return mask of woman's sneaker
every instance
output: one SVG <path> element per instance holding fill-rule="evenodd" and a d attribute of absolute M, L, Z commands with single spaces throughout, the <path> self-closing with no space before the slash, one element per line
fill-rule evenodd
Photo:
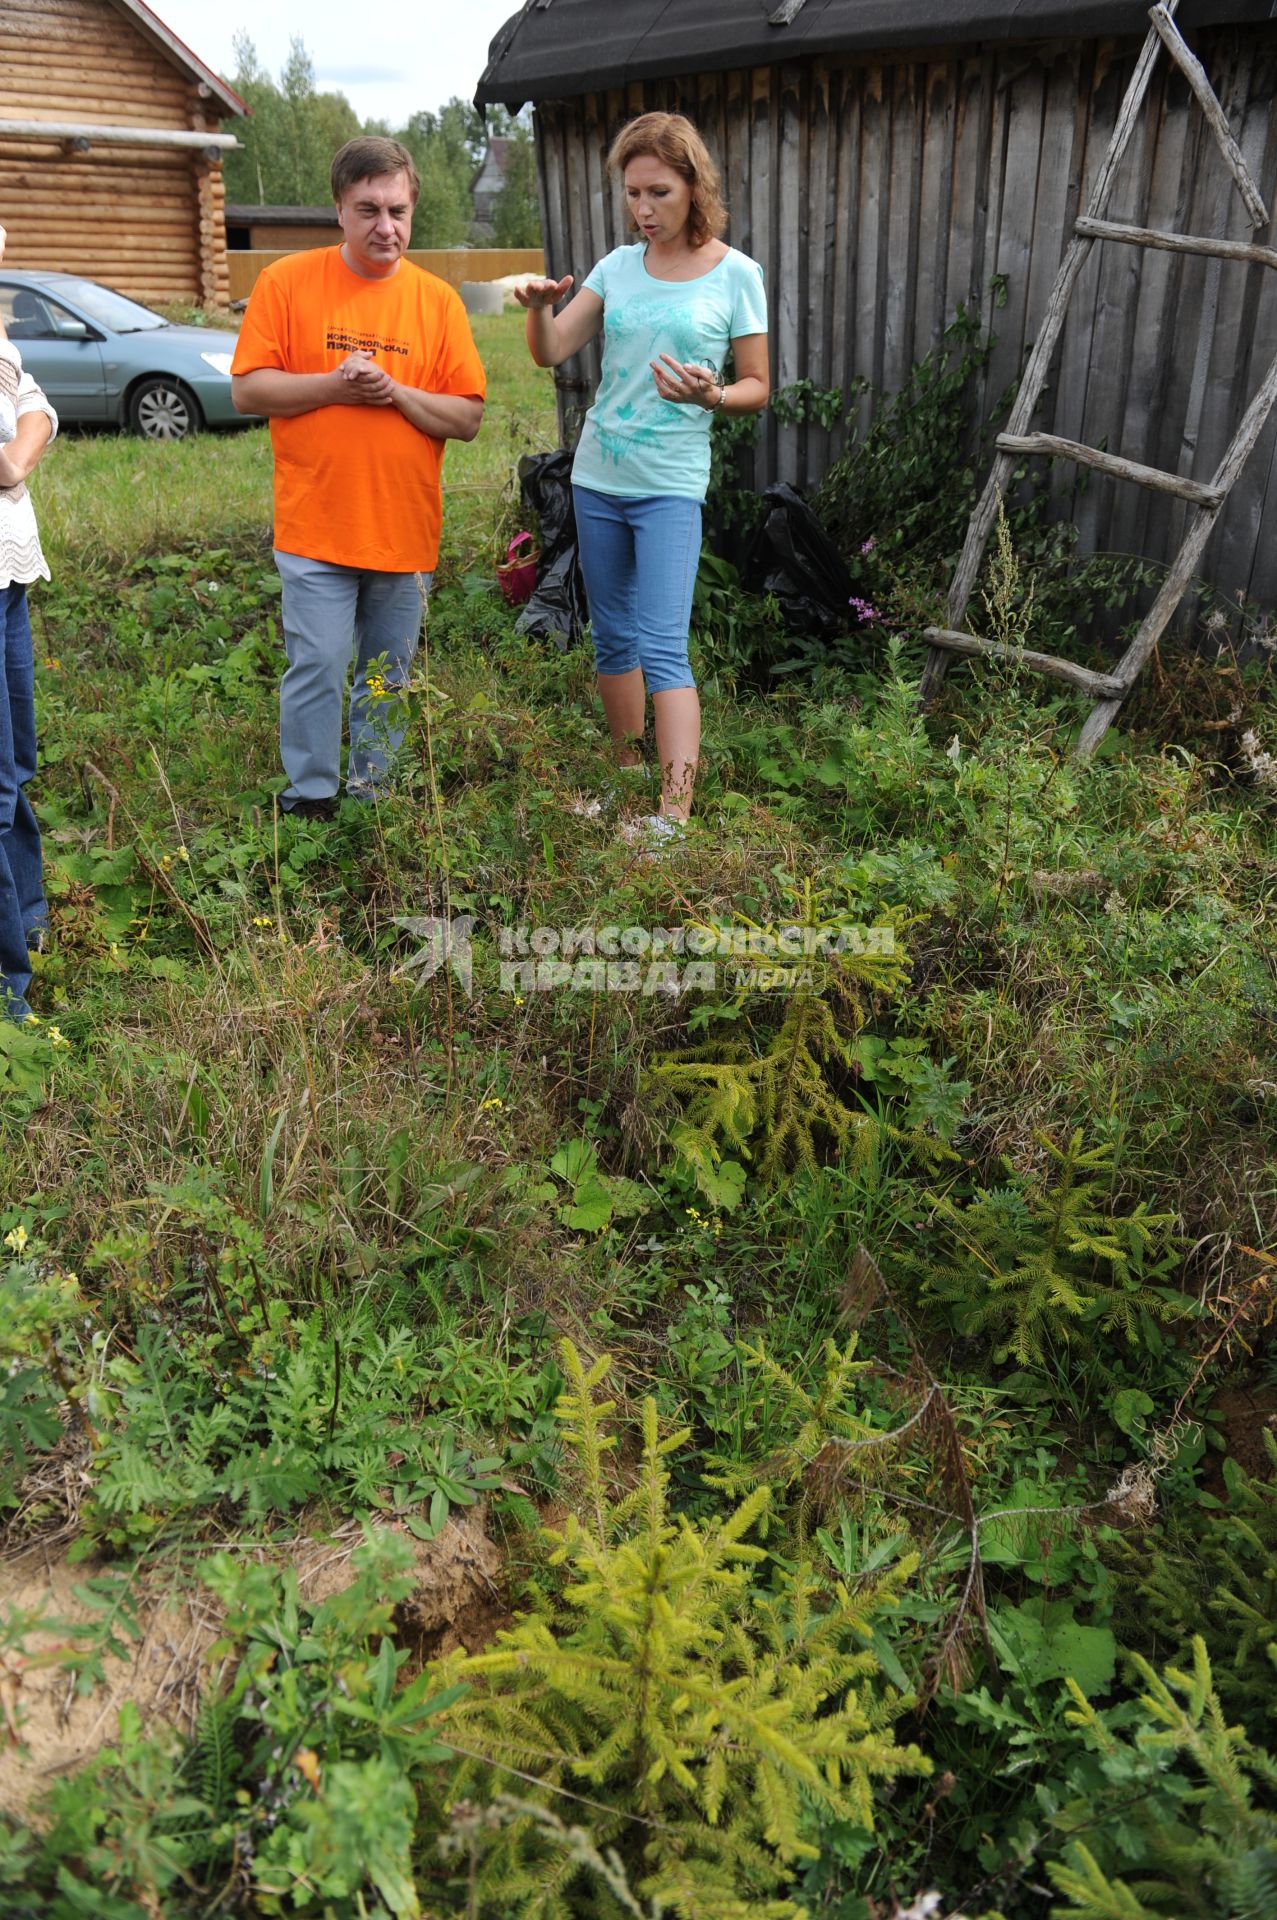
<path fill-rule="evenodd" d="M 579 794 L 570 803 L 571 811 L 579 817 L 593 819 L 614 814 L 633 802 L 647 797 L 650 770 L 645 763 L 634 766 L 616 767 L 594 798 Z"/>

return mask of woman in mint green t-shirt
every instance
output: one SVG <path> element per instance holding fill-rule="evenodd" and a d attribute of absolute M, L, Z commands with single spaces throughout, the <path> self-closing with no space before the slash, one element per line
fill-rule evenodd
<path fill-rule="evenodd" d="M 639 766 L 647 691 L 652 694 L 662 786 L 660 810 L 643 823 L 649 839 L 672 838 L 689 815 L 700 744 L 700 705 L 688 662 L 688 625 L 700 546 L 701 508 L 708 480 L 710 416 L 717 411 L 746 415 L 763 409 L 769 394 L 766 302 L 761 267 L 718 237 L 726 223 L 717 170 L 694 126 L 681 115 L 649 112 L 623 128 L 608 157 L 609 169 L 620 176 L 638 243 L 617 248 L 594 267 L 578 293 L 556 317 L 551 310 L 573 281 L 533 280 L 515 295 L 527 310 L 527 343 L 538 366 L 555 366 L 603 331 L 602 376 L 574 458 L 573 487 L 580 554 L 590 608 L 599 689 L 619 765 Z M 730 347 L 736 374 L 729 385 L 720 372 Z"/>

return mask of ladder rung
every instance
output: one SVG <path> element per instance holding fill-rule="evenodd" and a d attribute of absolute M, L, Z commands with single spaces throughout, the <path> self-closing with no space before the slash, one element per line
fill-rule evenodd
<path fill-rule="evenodd" d="M 1004 433 L 996 437 L 997 448 L 1006 453 L 1038 454 L 1068 459 L 1109 475 L 1182 498 L 1202 507 L 1215 508 L 1225 500 L 1226 490 L 1143 465 L 1067 439 L 1044 433 L 1017 435 Z"/>
<path fill-rule="evenodd" d="M 1122 697 L 1128 689 L 1127 684 L 1113 675 L 1095 672 L 1071 661 L 1032 650 L 1017 648 L 950 629 L 927 628 L 923 636 L 933 647 L 967 656 L 982 655 L 1006 659 L 1067 683 L 1094 697 Z"/>
<path fill-rule="evenodd" d="M 1174 252 L 1258 263 L 1277 269 L 1277 251 L 1251 243 L 1184 234 L 1082 217 L 1075 222 L 1075 230 L 1081 237 L 1119 242 Z"/>

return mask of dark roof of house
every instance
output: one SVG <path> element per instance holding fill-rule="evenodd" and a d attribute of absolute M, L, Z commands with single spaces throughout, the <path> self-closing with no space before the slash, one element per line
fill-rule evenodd
<path fill-rule="evenodd" d="M 482 159 L 473 172 L 470 185 L 473 191 L 491 161 L 503 179 L 509 160 L 510 138 L 505 136 L 491 136 L 488 141 L 487 148 Z"/>
<path fill-rule="evenodd" d="M 227 223 L 237 225 L 255 225 L 338 226 L 338 218 L 335 206 L 304 206 L 235 203 L 226 205 L 224 212 Z"/>
<path fill-rule="evenodd" d="M 475 103 L 509 105 L 621 86 L 634 80 L 756 66 L 817 54 L 923 45 L 1143 34 L 1148 24 L 1148 0 L 960 0 L 677 0 L 527 0 L 494 37 Z M 1176 17 L 1186 32 L 1210 25 L 1264 22 L 1277 17 L 1277 0 L 1184 0 Z"/>

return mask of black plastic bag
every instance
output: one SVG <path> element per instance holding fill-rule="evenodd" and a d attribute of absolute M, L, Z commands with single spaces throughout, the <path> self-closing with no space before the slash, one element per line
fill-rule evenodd
<path fill-rule="evenodd" d="M 548 453 L 528 455 L 519 460 L 518 469 L 523 506 L 536 516 L 540 531 L 541 554 L 536 585 L 516 624 L 516 631 L 554 640 L 561 652 L 580 639 L 590 614 L 580 565 L 571 486 L 572 453 L 563 449 Z"/>
<path fill-rule="evenodd" d="M 745 558 L 742 579 L 747 591 L 774 595 L 789 632 L 827 639 L 846 632 L 851 626 L 861 624 L 850 604 L 853 583 L 840 554 L 809 505 L 788 485 L 777 483 L 763 493 L 764 517 Z"/>

